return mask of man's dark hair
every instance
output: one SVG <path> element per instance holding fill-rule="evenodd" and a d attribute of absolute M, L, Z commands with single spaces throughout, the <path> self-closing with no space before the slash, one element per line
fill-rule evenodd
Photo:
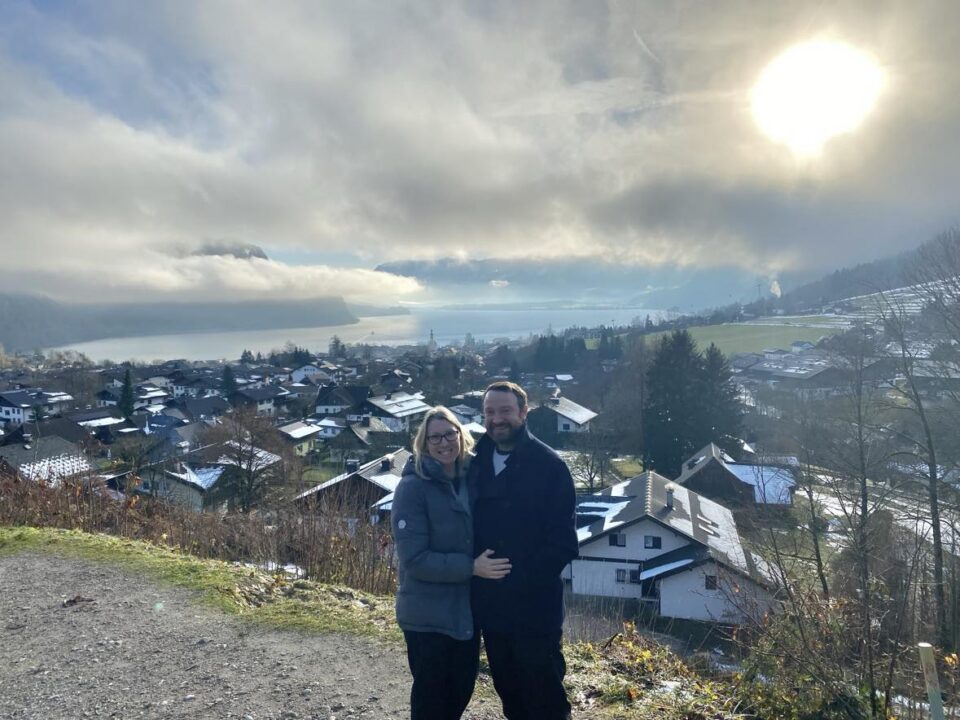
<path fill-rule="evenodd" d="M 519 409 L 522 410 L 526 407 L 528 401 L 526 392 L 516 383 L 508 381 L 496 381 L 488 386 L 484 393 L 484 399 L 488 393 L 493 391 L 498 392 L 508 392 L 513 394 L 517 399 Z"/>

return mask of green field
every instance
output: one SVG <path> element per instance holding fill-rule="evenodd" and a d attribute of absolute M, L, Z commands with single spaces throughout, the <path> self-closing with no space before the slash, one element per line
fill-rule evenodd
<path fill-rule="evenodd" d="M 815 343 L 822 337 L 837 332 L 826 328 L 768 324 L 758 325 L 736 324 L 691 327 L 687 329 L 698 344 L 701 350 L 705 350 L 712 342 L 726 355 L 745 352 L 759 352 L 767 348 L 778 348 L 789 349 L 791 342 L 804 340 Z M 648 343 L 654 342 L 665 333 L 654 333 L 646 336 Z"/>

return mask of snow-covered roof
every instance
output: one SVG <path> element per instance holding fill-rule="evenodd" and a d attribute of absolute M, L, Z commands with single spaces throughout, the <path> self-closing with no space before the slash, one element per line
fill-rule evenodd
<path fill-rule="evenodd" d="M 338 428 L 343 429 L 347 427 L 346 420 L 340 418 L 327 416 L 315 424 L 321 428 Z"/>
<path fill-rule="evenodd" d="M 253 460 L 252 465 L 254 470 L 260 470 L 272 466 L 281 460 L 280 456 L 259 448 L 247 446 L 242 448 L 244 457 L 249 453 L 252 455 Z M 219 458 L 217 462 L 221 464 L 234 465 L 238 465 L 236 456 L 225 454 Z M 238 444 L 232 440 L 224 443 L 229 449 L 227 452 L 238 449 Z"/>
<path fill-rule="evenodd" d="M 694 558 L 687 558 L 650 568 L 640 572 L 638 579 L 641 581 L 654 578 L 670 573 L 677 569 L 690 565 L 694 562 Z"/>
<path fill-rule="evenodd" d="M 110 416 L 86 421 L 78 421 L 77 424 L 88 428 L 90 428 L 109 426 L 124 423 L 125 419 Z"/>
<path fill-rule="evenodd" d="M 184 482 L 194 485 L 204 491 L 209 490 L 219 479 L 225 470 L 223 466 L 196 467 L 185 464 L 180 466 L 180 472 L 167 471 L 167 474 Z"/>
<path fill-rule="evenodd" d="M 726 467 L 743 482 L 754 486 L 755 501 L 759 504 L 792 504 L 792 491 L 795 486 L 795 481 L 793 475 L 784 469 L 767 466 L 732 463 L 727 463 Z"/>
<path fill-rule="evenodd" d="M 292 439 L 298 440 L 312 436 L 320 432 L 321 428 L 316 425 L 300 422 L 295 422 L 279 428 L 279 431 Z"/>
<path fill-rule="evenodd" d="M 550 399 L 541 406 L 547 408 L 568 419 L 579 425 L 583 425 L 596 418 L 598 414 L 564 397 Z"/>
<path fill-rule="evenodd" d="M 393 417 L 398 418 L 403 418 L 425 414 L 431 407 L 425 403 L 423 394 L 419 392 L 412 394 L 405 392 L 395 392 L 390 394 L 367 398 L 368 402 Z"/>
<path fill-rule="evenodd" d="M 296 500 L 301 500 L 342 482 L 353 476 L 360 476 L 389 493 L 393 492 L 400 480 L 403 468 L 411 454 L 407 449 L 400 449 L 393 453 L 385 455 L 359 466 L 357 470 L 345 472 L 306 491 L 296 496 Z M 385 460 L 389 460 L 389 470 L 383 470 Z"/>
<path fill-rule="evenodd" d="M 482 435 L 486 433 L 486 429 L 484 425 L 475 422 L 471 422 L 463 426 L 465 430 L 473 435 Z"/>
<path fill-rule="evenodd" d="M 577 532 L 581 546 L 611 532 L 648 518 L 669 528 L 699 544 L 713 560 L 765 584 L 772 584 L 772 576 L 765 562 L 758 556 L 743 547 L 733 514 L 729 509 L 654 472 L 650 471 L 614 485 L 595 495 L 580 499 L 578 514 L 582 505 L 603 502 L 602 498 L 609 498 L 609 504 L 618 506 Z M 667 485 L 673 485 L 672 507 L 668 507 Z"/>

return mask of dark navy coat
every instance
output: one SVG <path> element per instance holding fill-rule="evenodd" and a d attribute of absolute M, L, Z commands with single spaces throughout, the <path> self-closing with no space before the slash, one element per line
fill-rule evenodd
<path fill-rule="evenodd" d="M 494 442 L 486 435 L 479 441 L 469 475 L 474 521 L 474 554 L 478 555 L 488 548 L 495 551 L 494 557 L 508 557 L 513 567 L 510 574 L 499 581 L 474 577 L 472 583 L 473 616 L 483 630 L 521 635 L 559 636 L 562 632 L 563 614 L 563 584 L 560 576 L 564 567 L 579 554 L 575 523 L 576 495 L 569 469 L 555 451 L 532 435 L 524 425 L 520 439 L 499 476 L 493 473 Z"/>

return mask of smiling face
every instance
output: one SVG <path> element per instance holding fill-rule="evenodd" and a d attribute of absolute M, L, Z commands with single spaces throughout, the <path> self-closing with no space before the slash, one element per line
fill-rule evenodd
<path fill-rule="evenodd" d="M 443 418 L 436 417 L 430 420 L 427 426 L 426 435 L 426 450 L 427 454 L 441 464 L 444 469 L 448 471 L 453 469 L 461 453 L 461 440 L 458 428 Z"/>
<path fill-rule="evenodd" d="M 527 413 L 527 407 L 520 408 L 518 398 L 514 393 L 507 391 L 491 390 L 486 393 L 483 403 L 484 423 L 487 433 L 490 437 L 501 450 L 509 450 L 513 448 L 518 433 L 525 421 Z"/>

